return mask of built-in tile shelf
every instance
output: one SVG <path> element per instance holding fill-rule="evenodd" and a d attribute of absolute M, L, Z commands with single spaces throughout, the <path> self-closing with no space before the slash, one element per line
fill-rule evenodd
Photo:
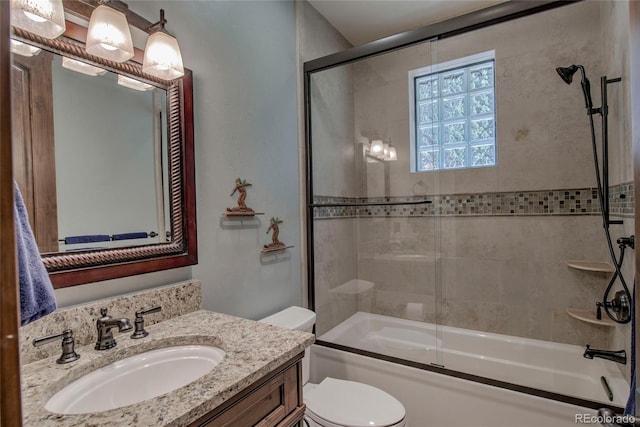
<path fill-rule="evenodd" d="M 601 319 L 597 319 L 596 312 L 593 310 L 583 309 L 569 308 L 566 309 L 567 314 L 572 317 L 585 322 L 597 325 L 610 327 L 615 326 L 615 323 L 608 318 L 604 314 Z"/>
<path fill-rule="evenodd" d="M 600 262 L 580 260 L 569 260 L 565 262 L 569 267 L 580 270 L 587 271 L 598 272 L 611 273 L 615 272 L 615 268 L 611 264 L 604 262 Z"/>

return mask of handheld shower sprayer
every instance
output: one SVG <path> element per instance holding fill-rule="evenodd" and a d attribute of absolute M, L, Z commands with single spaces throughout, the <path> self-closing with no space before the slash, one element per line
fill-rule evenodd
<path fill-rule="evenodd" d="M 591 94 L 590 82 L 586 75 L 583 65 L 575 65 L 575 64 L 568 67 L 557 67 L 556 70 L 564 82 L 571 85 L 573 79 L 573 75 L 580 69 L 582 77 L 581 82 L 581 86 L 583 94 L 585 101 L 585 108 L 587 108 L 589 114 L 598 111 L 593 111 L 593 104 Z"/>
<path fill-rule="evenodd" d="M 621 272 L 626 247 L 634 248 L 635 243 L 633 236 L 619 239 L 620 256 L 615 255 L 609 228 L 609 224 L 622 224 L 622 221 L 609 219 L 608 144 L 608 131 L 607 118 L 608 114 L 607 97 L 607 84 L 620 82 L 621 78 L 609 79 L 605 76 L 601 77 L 601 91 L 602 107 L 593 109 L 590 84 L 583 66 L 574 64 L 567 67 L 557 67 L 556 71 L 565 83 L 571 84 L 575 73 L 579 70 L 582 76 L 581 86 L 589 119 L 593 155 L 597 187 L 598 198 L 608 249 L 615 271 L 605 291 L 601 302 L 597 302 L 597 317 L 601 318 L 601 309 L 603 308 L 608 317 L 615 322 L 622 324 L 630 322 L 632 306 L 632 295 Z M 600 114 L 602 123 L 602 166 L 600 166 L 594 124 L 594 114 Z M 613 299 L 609 301 L 609 293 L 618 278 L 624 290 L 616 292 Z M 602 178 L 601 180 L 600 168 L 602 168 Z"/>
<path fill-rule="evenodd" d="M 557 72 L 565 83 L 570 84 L 572 83 L 573 77 L 573 76 L 578 70 L 579 69 L 577 65 L 572 65 L 568 67 L 557 67 L 556 70 Z"/>

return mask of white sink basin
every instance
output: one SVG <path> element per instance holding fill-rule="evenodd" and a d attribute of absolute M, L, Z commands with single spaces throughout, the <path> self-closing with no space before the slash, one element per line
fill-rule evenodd
<path fill-rule="evenodd" d="M 57 393 L 46 403 L 45 408 L 51 412 L 63 414 L 78 414 L 105 411 L 129 405 L 153 398 L 177 389 L 194 381 L 211 371 L 225 357 L 225 352 L 217 347 L 202 345 L 184 345 L 153 350 L 118 361 L 90 373 L 71 383 Z"/>

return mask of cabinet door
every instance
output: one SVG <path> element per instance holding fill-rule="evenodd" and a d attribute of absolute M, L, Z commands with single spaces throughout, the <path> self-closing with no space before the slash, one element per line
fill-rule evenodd
<path fill-rule="evenodd" d="M 54 55 L 42 50 L 37 56 L 25 57 L 16 54 L 12 55 L 11 79 L 12 83 L 12 135 L 14 178 L 18 184 L 26 206 L 31 227 L 41 253 L 58 251 L 57 197 L 56 188 L 55 159 L 51 63 Z"/>
<path fill-rule="evenodd" d="M 282 366 L 260 380 L 239 393 L 227 402 L 209 413 L 189 427 L 247 427 L 251 426 L 264 427 L 291 427 L 299 424 L 304 414 L 305 407 L 302 401 L 301 364 L 297 356 L 298 361 L 292 361 Z"/>

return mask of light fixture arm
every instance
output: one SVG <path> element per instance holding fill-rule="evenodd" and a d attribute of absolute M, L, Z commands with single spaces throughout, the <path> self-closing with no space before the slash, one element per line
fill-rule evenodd
<path fill-rule="evenodd" d="M 147 32 L 148 33 L 150 34 L 159 31 L 164 31 L 167 21 L 165 18 L 165 14 L 164 9 L 160 9 L 160 20 L 157 22 L 148 27 Z"/>
<path fill-rule="evenodd" d="M 132 26 L 144 32 L 149 33 L 148 30 L 153 23 L 129 9 L 128 5 L 121 0 L 99 0 L 95 1 L 91 0 L 76 0 L 72 1 L 64 1 L 65 6 L 65 10 L 78 17 L 88 20 L 90 17 L 92 11 L 99 5 L 97 1 L 105 3 L 110 7 L 124 13 L 127 18 L 128 23 Z"/>

